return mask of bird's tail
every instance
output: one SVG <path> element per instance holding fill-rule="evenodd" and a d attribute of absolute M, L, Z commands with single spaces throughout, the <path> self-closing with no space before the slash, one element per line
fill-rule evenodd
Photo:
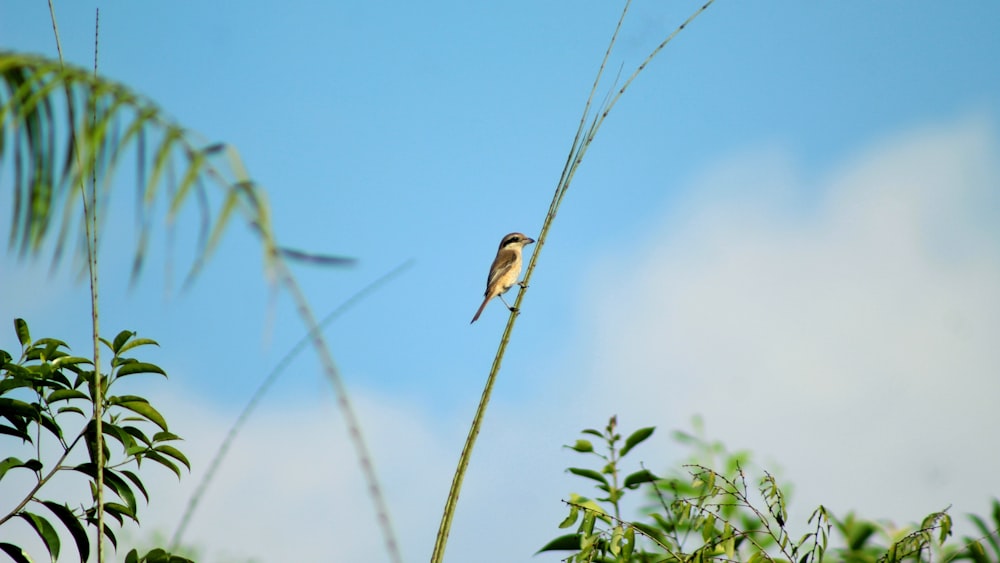
<path fill-rule="evenodd" d="M 487 296 L 477 311 L 475 315 L 470 322 L 470 324 L 474 323 L 478 319 L 485 308 L 490 299 L 490 296 Z"/>

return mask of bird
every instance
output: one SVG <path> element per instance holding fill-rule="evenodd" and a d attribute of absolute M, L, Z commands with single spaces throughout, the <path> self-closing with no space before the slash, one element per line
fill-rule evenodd
<path fill-rule="evenodd" d="M 534 243 L 535 240 L 519 232 L 513 232 L 503 237 L 501 241 L 495 258 L 490 269 L 484 294 L 484 300 L 469 324 L 473 323 L 478 319 L 492 297 L 499 297 L 511 311 L 516 311 L 503 299 L 502 294 L 509 290 L 517 281 L 520 275 L 522 267 L 522 250 L 524 246 Z"/>

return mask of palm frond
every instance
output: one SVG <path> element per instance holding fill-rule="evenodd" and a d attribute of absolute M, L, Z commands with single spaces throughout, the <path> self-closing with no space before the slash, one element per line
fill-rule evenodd
<path fill-rule="evenodd" d="M 0 181 L 14 181 L 9 246 L 21 256 L 37 256 L 48 242 L 53 242 L 53 266 L 62 261 L 67 245 L 85 246 L 79 211 L 81 189 L 97 190 L 98 201 L 109 200 L 119 166 L 130 157 L 135 167 L 137 230 L 133 278 L 141 271 L 150 238 L 151 217 L 161 202 L 166 225 L 172 225 L 180 211 L 193 207 L 199 215 L 198 257 L 191 266 L 189 279 L 217 246 L 234 213 L 241 213 L 262 240 L 266 265 L 271 265 L 277 250 L 270 222 L 269 208 L 262 189 L 248 177 L 238 153 L 232 146 L 202 142 L 195 135 L 169 119 L 155 103 L 120 83 L 97 77 L 83 68 L 61 65 L 59 61 L 35 55 L 0 52 Z M 85 188 L 88 178 L 99 178 L 98 184 Z M 215 200 L 223 202 L 214 211 L 208 202 Z"/>

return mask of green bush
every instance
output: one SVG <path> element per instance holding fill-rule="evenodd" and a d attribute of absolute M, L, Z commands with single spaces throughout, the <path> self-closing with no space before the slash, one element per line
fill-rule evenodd
<path fill-rule="evenodd" d="M 952 518 L 946 509 L 929 515 L 918 525 L 895 532 L 880 523 L 858 518 L 852 513 L 840 519 L 821 506 L 813 511 L 800 534 L 789 529 L 786 490 L 768 470 L 753 472 L 749 452 L 730 453 L 721 443 L 708 441 L 696 420 L 696 433 L 674 432 L 674 440 L 693 450 L 690 460 L 661 478 L 642 466 L 626 475 L 623 459 L 654 433 L 654 427 L 640 428 L 623 440 L 613 416 L 603 431 L 583 429 L 584 437 L 567 447 L 597 462 L 594 468 L 570 467 L 567 471 L 590 481 L 600 493 L 594 500 L 574 493 L 566 503 L 570 513 L 558 526 L 564 529 L 576 526 L 575 532 L 558 536 L 538 551 L 569 551 L 568 562 L 664 563 L 713 561 L 815 563 L 825 560 L 855 563 L 882 563 L 967 560 L 982 563 L 1000 561 L 1000 501 L 993 500 L 992 525 L 976 515 L 968 517 L 982 536 L 978 538 L 963 538 L 962 545 L 945 545 L 952 532 Z M 621 514 L 621 500 L 627 492 L 642 489 L 648 503 L 642 520 L 626 520 Z"/>

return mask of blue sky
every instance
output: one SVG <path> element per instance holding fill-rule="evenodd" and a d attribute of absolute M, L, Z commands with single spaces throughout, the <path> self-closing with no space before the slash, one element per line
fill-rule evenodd
<path fill-rule="evenodd" d="M 806 515 L 818 503 L 906 523 L 952 503 L 955 514 L 985 510 L 1000 459 L 975 439 L 1000 422 L 987 398 L 997 396 L 1000 243 L 995 220 L 1000 209 L 999 5 L 988 2 L 730 2 L 720 0 L 666 48 L 615 107 L 578 173 L 541 256 L 459 504 L 448 560 L 523 561 L 557 531 L 562 499 L 585 486 L 561 472 L 576 460 L 559 447 L 616 412 L 626 427 L 656 425 L 662 430 L 644 453 L 646 465 L 663 468 L 683 455 L 665 436 L 702 413 L 711 435 L 782 466 Z M 187 129 L 238 148 L 252 176 L 267 188 L 278 238 L 291 247 L 358 257 L 352 270 L 296 269 L 320 316 L 405 259 L 415 266 L 329 328 L 330 347 L 357 401 L 408 561 L 426 559 L 455 462 L 507 315 L 495 304 L 470 326 L 498 240 L 509 231 L 537 234 L 621 3 L 595 2 L 383 3 L 101 3 L 100 69 L 147 96 Z M 195 470 L 180 486 L 165 475 L 147 515 L 150 524 L 170 531 L 216 444 L 264 375 L 304 331 L 287 298 L 267 284 L 254 236 L 236 224 L 194 287 L 178 293 L 192 217 L 181 220 L 172 281 L 166 283 L 167 243 L 158 236 L 139 286 L 129 289 L 132 193 L 127 169 L 116 184 L 115 217 L 102 246 L 103 328 L 112 333 L 128 328 L 162 343 L 154 358 L 172 377 L 136 384 L 165 410 L 194 455 Z M 217 560 L 322 560 L 336 547 L 344 560 L 368 560 L 380 544 L 332 393 L 308 352 L 289 369 L 239 443 L 188 537 Z M 46 260 L 35 263 L 0 257 L 0 320 L 27 317 L 35 336 L 55 335 L 86 351 L 89 299 L 67 264 L 49 277 Z M 635 0 L 610 64 L 627 74 L 700 3 Z M 0 6 L 0 48 L 55 55 L 46 4 L 18 2 Z M 67 61 L 92 66 L 94 2 L 55 4 Z M 500 522 L 507 551 L 482 555 Z M 15 346 L 13 331 L 0 328 L 0 349 Z M 11 201 L 9 185 L 0 185 L 0 201 Z"/>

